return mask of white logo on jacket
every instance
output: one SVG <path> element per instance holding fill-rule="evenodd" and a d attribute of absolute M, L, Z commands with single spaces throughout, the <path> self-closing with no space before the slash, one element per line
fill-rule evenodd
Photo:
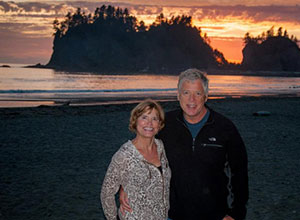
<path fill-rule="evenodd" d="M 209 139 L 209 141 L 214 142 L 216 142 L 216 138 L 215 137 L 211 137 L 207 139 Z"/>

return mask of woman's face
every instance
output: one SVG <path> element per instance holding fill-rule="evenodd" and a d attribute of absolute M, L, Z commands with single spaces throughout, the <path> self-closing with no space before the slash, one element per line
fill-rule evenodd
<path fill-rule="evenodd" d="M 157 133 L 159 131 L 160 125 L 159 115 L 156 109 L 152 109 L 143 113 L 139 118 L 138 116 L 136 130 L 137 136 L 140 136 L 146 138 L 153 138 Z"/>

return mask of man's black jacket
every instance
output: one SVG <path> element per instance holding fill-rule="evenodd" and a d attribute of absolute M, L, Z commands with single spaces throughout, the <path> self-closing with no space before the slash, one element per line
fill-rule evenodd
<path fill-rule="evenodd" d="M 192 136 L 184 122 L 182 110 L 178 110 L 167 113 L 165 126 L 157 137 L 163 140 L 163 141 L 172 173 L 170 197 L 170 205 L 169 218 L 176 220 L 220 220 L 226 215 L 230 215 L 236 220 L 244 219 L 246 214 L 246 205 L 248 198 L 248 186 L 247 155 L 245 146 L 241 137 L 235 126 L 231 121 L 220 114 L 210 109 L 210 115 L 208 120 L 195 139 Z M 228 206 L 228 197 L 230 201 Z"/>

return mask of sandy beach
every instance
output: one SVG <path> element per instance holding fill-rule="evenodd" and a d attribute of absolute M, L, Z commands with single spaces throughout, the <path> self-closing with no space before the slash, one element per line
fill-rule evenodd
<path fill-rule="evenodd" d="M 130 111 L 136 104 L 124 104 L 120 105 L 84 106 L 46 106 L 31 108 L 0 108 L 0 219 L 7 220 L 34 220 L 38 219 L 69 220 L 100 220 L 104 219 L 99 198 L 100 187 L 107 167 L 113 154 L 122 144 L 134 136 L 128 130 L 128 122 Z M 300 220 L 300 174 L 299 170 L 300 164 L 300 122 L 300 97 L 294 97 L 288 98 L 282 97 L 265 98 L 217 99 L 207 101 L 209 106 L 230 118 L 237 126 L 245 142 L 248 151 L 250 196 L 247 220 L 280 220 L 284 219 L 295 220 Z M 177 102 L 163 102 L 163 106 L 166 111 L 179 107 Z M 256 111 L 270 111 L 270 116 L 253 116 Z"/>

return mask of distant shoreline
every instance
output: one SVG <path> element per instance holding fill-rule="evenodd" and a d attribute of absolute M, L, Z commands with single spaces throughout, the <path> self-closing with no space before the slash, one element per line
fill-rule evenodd
<path fill-rule="evenodd" d="M 165 103 L 173 103 L 177 102 L 176 96 L 170 96 L 158 97 L 152 96 L 146 95 L 148 96 L 130 97 L 118 97 L 84 98 L 79 98 L 63 99 L 65 98 L 57 99 L 14 99 L 0 100 L 0 109 L 21 108 L 38 108 L 45 107 L 49 108 L 58 107 L 80 107 L 103 106 L 118 106 L 134 104 L 138 103 L 143 100 L 147 98 L 151 98 L 160 102 Z M 271 95 L 249 96 L 244 95 L 242 96 L 230 96 L 226 95 L 222 96 L 218 96 L 210 95 L 209 98 L 210 101 L 218 100 L 222 100 L 226 101 L 231 100 L 245 100 L 268 99 L 293 98 L 299 98 L 299 94 L 285 94 L 283 95 Z"/>
<path fill-rule="evenodd" d="M 207 70 L 208 75 L 232 75 L 249 76 L 253 76 L 272 77 L 300 77 L 300 72 L 281 71 L 258 71 L 248 70 L 244 71 L 240 70 Z"/>
<path fill-rule="evenodd" d="M 262 70 L 258 71 L 254 70 L 229 70 L 209 69 L 203 69 L 202 71 L 206 71 L 208 75 L 225 75 L 246 76 L 252 76 L 273 77 L 300 77 L 300 72 L 290 71 L 270 71 Z M 52 69 L 56 71 L 73 72 L 92 72 L 96 74 L 114 74 L 112 75 L 119 74 L 125 75 L 132 74 L 143 74 L 148 75 L 146 74 L 161 75 L 178 75 L 180 71 L 181 70 L 175 71 L 173 71 L 177 73 L 173 73 L 175 74 L 169 73 L 163 73 L 165 72 L 158 73 L 142 71 L 134 72 L 126 71 L 106 71 L 100 72 L 102 71 L 96 71 L 92 69 L 82 70 L 71 69 L 51 68 L 46 66 L 39 63 L 35 65 L 32 65 L 24 66 L 24 68 L 37 68 L 48 69 Z"/>

